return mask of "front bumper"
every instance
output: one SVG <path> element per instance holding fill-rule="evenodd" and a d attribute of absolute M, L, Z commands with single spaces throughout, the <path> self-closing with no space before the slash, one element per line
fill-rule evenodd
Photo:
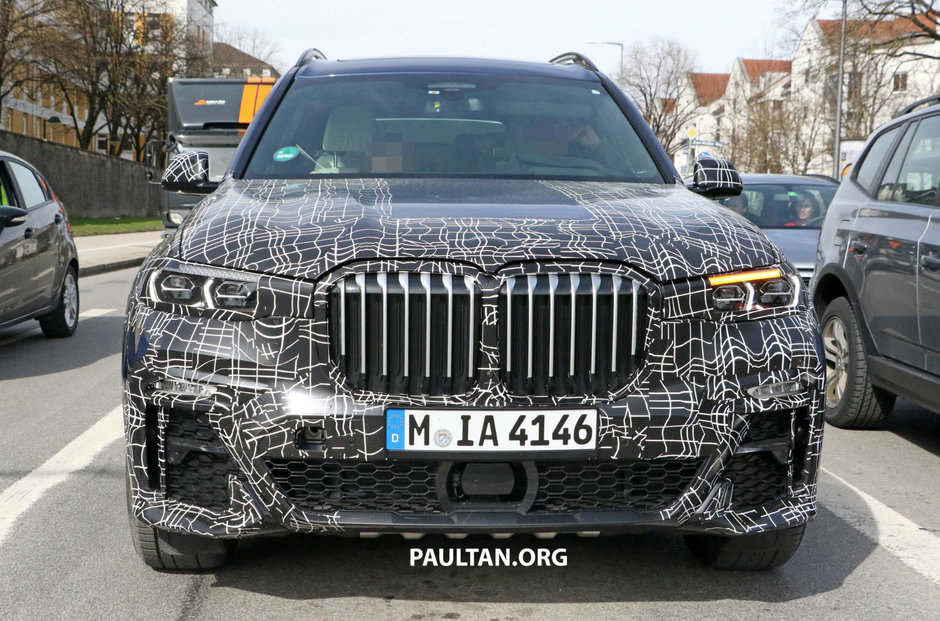
<path fill-rule="evenodd" d="M 664 321 L 654 325 L 649 358 L 629 390 L 614 403 L 591 397 L 581 405 L 599 410 L 598 449 L 589 458 L 544 460 L 520 458 L 510 461 L 524 491 L 498 502 L 464 502 L 452 479 L 467 460 L 395 461 L 385 452 L 385 408 L 395 406 L 392 400 L 359 401 L 335 386 L 329 365 L 315 361 L 315 319 L 275 317 L 251 321 L 231 321 L 179 316 L 132 301 L 129 307 L 124 358 L 124 411 L 133 512 L 139 519 L 160 528 L 220 537 L 241 537 L 280 531 L 346 534 L 382 532 L 504 533 L 519 532 L 619 532 L 664 529 L 741 535 L 806 523 L 816 512 L 816 481 L 822 425 L 824 375 L 815 319 L 809 311 L 774 318 L 723 324 L 697 320 Z M 797 379 L 805 383 L 805 393 L 759 401 L 747 395 L 749 385 Z M 155 382 L 169 378 L 212 385 L 212 395 L 186 395 L 152 388 Z M 512 407 L 482 396 L 454 407 Z"/>

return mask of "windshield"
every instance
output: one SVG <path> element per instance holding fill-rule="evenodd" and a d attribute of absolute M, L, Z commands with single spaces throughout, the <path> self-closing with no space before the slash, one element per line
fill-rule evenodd
<path fill-rule="evenodd" d="M 245 174 L 247 178 L 306 178 L 326 176 L 388 177 L 471 176 L 553 179 L 594 179 L 660 183 L 664 182 L 649 153 L 620 109 L 600 84 L 579 81 L 535 79 L 516 76 L 502 76 L 406 74 L 297 79 L 284 98 L 251 157 Z"/>
<path fill-rule="evenodd" d="M 761 228 L 783 228 L 796 227 L 817 229 L 821 227 L 828 207 L 838 187 L 837 185 L 786 183 L 762 184 L 748 184 L 746 181 L 741 196 L 724 199 L 719 202 L 730 209 L 746 217 Z"/>

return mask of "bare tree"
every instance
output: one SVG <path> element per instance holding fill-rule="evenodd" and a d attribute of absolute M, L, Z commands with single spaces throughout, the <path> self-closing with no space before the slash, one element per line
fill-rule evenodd
<path fill-rule="evenodd" d="M 654 39 L 651 43 L 634 45 L 626 51 L 624 73 L 618 77 L 619 84 L 637 105 L 670 156 L 679 149 L 681 132 L 690 124 L 695 115 L 698 103 L 687 75 L 695 69 L 695 62 L 691 51 L 681 43 L 673 40 Z"/>
<path fill-rule="evenodd" d="M 167 79 L 174 75 L 186 75 L 186 70 L 208 62 L 207 45 L 194 41 L 185 28 L 178 28 L 173 15 L 169 14 L 164 2 L 162 12 L 153 12 L 158 5 L 151 0 L 69 0 L 56 15 L 56 27 L 48 30 L 36 52 L 37 61 L 47 79 L 62 96 L 76 129 L 79 146 L 87 149 L 98 133 L 107 131 L 109 154 L 118 155 L 131 146 L 139 159 L 146 139 L 161 132 L 165 125 Z"/>
<path fill-rule="evenodd" d="M 894 20 L 907 27 L 899 30 L 898 37 L 908 40 L 921 39 L 940 41 L 940 32 L 938 28 L 940 24 L 940 2 L 932 0 L 857 0 L 857 12 L 861 18 L 876 22 L 887 22 Z M 938 54 L 917 50 L 906 49 L 902 53 L 907 56 L 933 59 L 940 58 Z"/>
<path fill-rule="evenodd" d="M 2 113 L 4 100 L 14 91 L 36 85 L 37 77 L 31 57 L 32 52 L 50 24 L 50 15 L 59 6 L 60 0 L 0 0 L 0 113 Z"/>
<path fill-rule="evenodd" d="M 276 68 L 282 66 L 283 62 L 280 56 L 281 52 L 279 45 L 267 37 L 264 33 L 257 29 L 237 25 L 231 26 L 224 24 L 218 24 L 215 28 L 215 41 L 227 44 L 255 58 Z"/>

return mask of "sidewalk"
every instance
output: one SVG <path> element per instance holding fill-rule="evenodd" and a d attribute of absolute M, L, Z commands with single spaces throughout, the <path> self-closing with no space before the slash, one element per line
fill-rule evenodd
<path fill-rule="evenodd" d="M 81 277 L 132 267 L 140 265 L 153 248 L 161 239 L 162 231 L 74 237 L 77 246 Z"/>

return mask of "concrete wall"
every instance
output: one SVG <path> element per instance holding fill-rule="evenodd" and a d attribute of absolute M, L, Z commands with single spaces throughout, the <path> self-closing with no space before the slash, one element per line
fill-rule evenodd
<path fill-rule="evenodd" d="M 134 162 L 61 145 L 5 131 L 0 130 L 0 150 L 14 154 L 28 161 L 44 175 L 51 185 L 53 190 L 65 205 L 69 215 L 91 217 L 122 216 L 160 216 L 160 186 L 146 182 L 144 166 Z"/>

